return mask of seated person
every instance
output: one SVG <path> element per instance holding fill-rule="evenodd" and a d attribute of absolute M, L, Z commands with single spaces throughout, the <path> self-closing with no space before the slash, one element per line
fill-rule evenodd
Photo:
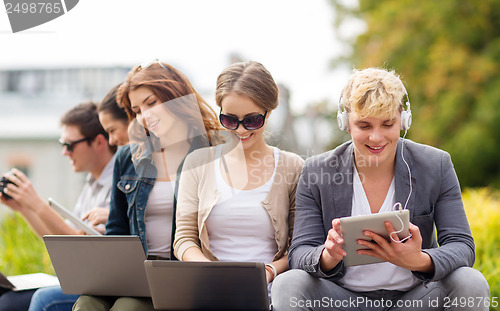
<path fill-rule="evenodd" d="M 134 67 L 129 73 L 125 82 L 119 87 L 117 98 L 118 103 L 125 108 L 130 120 L 129 131 L 129 144 L 119 149 L 113 175 L 113 185 L 109 219 L 106 226 L 106 235 L 138 235 L 141 239 L 145 252 L 150 259 L 175 259 L 171 251 L 172 238 L 175 227 L 174 217 L 177 204 L 177 189 L 181 171 L 185 156 L 195 149 L 208 146 L 216 140 L 218 126 L 215 112 L 210 107 L 194 89 L 184 74 L 168 64 L 156 61 L 148 65 Z M 82 295 L 74 305 L 73 310 L 154 310 L 151 298 L 131 297 L 111 297 Z"/>
<path fill-rule="evenodd" d="M 483 275 L 472 268 L 475 256 L 474 243 L 463 206 L 459 183 L 449 154 L 438 149 L 400 138 L 400 131 L 409 129 L 411 121 L 410 103 L 404 101 L 408 96 L 401 80 L 394 73 L 381 69 L 370 68 L 353 73 L 342 92 L 338 115 L 339 127 L 350 134 L 352 139 L 330 151 L 307 160 L 298 185 L 296 200 L 295 229 L 289 256 L 291 270 L 276 279 L 272 292 L 273 310 L 318 310 L 322 307 L 326 310 L 387 310 L 402 304 L 407 307 L 393 310 L 414 310 L 407 304 L 420 302 L 424 305 L 413 305 L 415 310 L 446 310 L 444 303 L 459 299 L 474 299 L 476 304 L 460 310 L 488 310 L 485 298 L 489 298 L 489 287 Z M 345 255 L 339 217 L 365 215 L 390 211 L 397 202 L 410 211 L 410 237 L 403 242 L 395 235 L 388 241 L 373 232 L 363 232 L 372 241 L 358 240 L 358 244 L 367 248 L 357 253 L 379 258 L 386 262 L 357 266 L 345 267 L 343 261 Z M 386 222 L 385 227 L 389 236 L 395 231 L 390 222 Z M 373 308 L 374 303 L 386 302 L 379 308 Z M 318 305 L 318 301 L 327 303 Z"/>
<path fill-rule="evenodd" d="M 268 117 L 278 104 L 278 88 L 271 75 L 262 64 L 254 62 L 232 64 L 220 74 L 217 81 L 216 102 L 221 109 L 219 118 L 222 125 L 228 130 L 231 141 L 227 144 L 201 149 L 188 156 L 180 183 L 174 251 L 179 260 L 188 261 L 233 261 L 262 262 L 266 264 L 266 281 L 270 284 L 278 274 L 288 270 L 287 252 L 293 229 L 293 219 L 295 207 L 295 192 L 303 161 L 298 155 L 270 146 L 265 142 L 264 133 Z"/>
<path fill-rule="evenodd" d="M 92 103 L 84 103 L 76 106 L 65 113 L 61 119 L 61 124 L 63 128 L 60 141 L 63 147 L 63 154 L 68 157 L 75 172 L 89 172 L 87 178 L 74 209 L 74 213 L 77 217 L 84 218 L 98 230 L 103 230 L 109 211 L 110 194 L 115 148 L 108 145 L 108 136 L 99 122 L 96 105 Z M 15 211 L 19 212 L 33 229 L 41 237 L 48 234 L 67 234 L 78 235 L 84 233 L 67 222 L 41 198 L 35 190 L 31 182 L 24 173 L 15 168 L 3 175 L 12 182 L 5 189 L 5 194 L 9 195 L 12 199 L 0 196 L 1 202 Z M 35 290 L 16 292 L 8 292 L 0 297 L 0 310 L 27 310 L 32 296 Z"/>
<path fill-rule="evenodd" d="M 98 115 L 100 123 L 108 135 L 109 146 L 120 146 L 128 143 L 128 117 L 123 107 L 119 107 L 116 101 L 116 95 L 119 84 L 109 91 L 97 108 Z M 71 311 L 74 303 L 79 296 L 75 295 L 64 295 L 60 286 L 55 286 L 40 289 L 36 291 L 32 298 L 28 311 Z M 106 223 L 108 217 L 108 213 L 99 213 L 95 208 L 82 217 L 87 219 L 92 223 Z"/>

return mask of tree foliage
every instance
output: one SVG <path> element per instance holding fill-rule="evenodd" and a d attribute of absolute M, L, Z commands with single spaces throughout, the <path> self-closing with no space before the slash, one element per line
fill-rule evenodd
<path fill-rule="evenodd" d="M 357 7 L 348 6 L 345 1 L 331 0 L 336 12 L 336 29 L 340 30 L 351 18 L 360 19 L 365 22 L 366 30 L 355 38 L 343 40 L 351 47 L 348 53 L 338 58 L 334 62 L 352 64 L 355 68 L 378 67 L 393 69 L 402 77 L 409 94 L 414 122 L 407 136 L 418 142 L 432 145 L 445 150 L 451 154 L 458 176 L 463 186 L 500 185 L 500 0 L 445 0 L 441 1 L 429 0 L 416 1 L 406 0 L 360 0 Z"/>

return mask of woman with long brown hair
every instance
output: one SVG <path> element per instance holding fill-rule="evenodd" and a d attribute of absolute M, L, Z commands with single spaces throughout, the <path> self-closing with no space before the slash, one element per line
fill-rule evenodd
<path fill-rule="evenodd" d="M 171 246 L 175 229 L 175 219 L 178 183 L 185 156 L 194 150 L 214 143 L 217 139 L 218 124 L 215 113 L 194 89 L 188 79 L 175 68 L 165 63 L 155 61 L 148 65 L 135 67 L 128 75 L 127 79 L 120 87 L 117 94 L 118 101 L 125 109 L 131 121 L 129 127 L 129 144 L 121 148 L 118 152 L 114 171 L 112 196 L 109 218 L 106 227 L 106 235 L 139 235 L 148 258 L 159 259 L 174 259 Z M 73 310 L 154 310 L 150 298 L 80 296 Z"/>

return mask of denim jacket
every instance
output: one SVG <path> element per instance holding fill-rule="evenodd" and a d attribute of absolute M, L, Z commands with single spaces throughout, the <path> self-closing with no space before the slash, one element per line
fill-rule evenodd
<path fill-rule="evenodd" d="M 141 159 L 137 165 L 134 165 L 132 158 L 131 146 L 127 145 L 120 148 L 117 152 L 113 174 L 113 186 L 111 192 L 110 212 L 106 226 L 106 235 L 138 235 L 142 242 L 146 255 L 147 250 L 145 220 L 145 211 L 149 195 L 154 185 L 157 172 L 150 156 L 146 156 Z"/>
<path fill-rule="evenodd" d="M 157 170 L 153 162 L 151 152 L 149 149 L 138 159 L 133 162 L 132 155 L 135 152 L 138 145 L 134 144 L 130 144 L 120 148 L 117 152 L 113 174 L 113 186 L 111 192 L 110 212 L 106 226 L 106 235 L 137 235 L 140 237 L 144 250 L 147 256 L 147 249 L 145 215 L 146 207 L 150 193 L 154 185 L 157 174 Z M 175 259 L 173 252 L 173 244 L 176 226 L 175 227 L 178 186 L 183 164 L 183 161 L 179 166 L 177 170 L 176 184 L 174 194 L 172 227 L 171 232 L 171 259 Z M 196 149 L 209 146 L 207 136 L 198 136 L 193 139 L 188 154 Z"/>

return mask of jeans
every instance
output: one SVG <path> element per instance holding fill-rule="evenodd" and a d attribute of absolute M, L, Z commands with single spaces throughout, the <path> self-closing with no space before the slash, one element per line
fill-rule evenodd
<path fill-rule="evenodd" d="M 38 289 L 33 296 L 28 311 L 71 311 L 73 306 L 77 299 L 78 299 L 79 295 L 67 295 L 63 293 L 60 286 L 52 286 Z"/>
<path fill-rule="evenodd" d="M 294 269 L 279 275 L 273 283 L 272 294 L 273 310 L 277 311 L 288 310 L 340 310 L 344 311 L 359 310 L 375 311 L 382 310 L 467 310 L 476 311 L 488 311 L 489 287 L 483 275 L 477 270 L 466 267 L 461 267 L 454 271 L 444 278 L 438 281 L 420 284 L 407 292 L 379 290 L 371 292 L 358 293 L 348 290 L 329 280 L 314 277 L 302 270 Z"/>

